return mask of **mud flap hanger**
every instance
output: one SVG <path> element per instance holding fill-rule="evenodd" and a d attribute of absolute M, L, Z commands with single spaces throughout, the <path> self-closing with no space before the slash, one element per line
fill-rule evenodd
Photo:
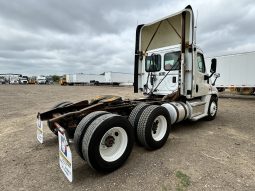
<path fill-rule="evenodd" d="M 68 133 L 66 133 L 66 130 L 56 122 L 54 122 L 54 124 L 57 128 L 57 129 L 60 133 L 65 135 L 67 140 L 67 145 L 70 146 L 70 139 L 68 135 Z"/>

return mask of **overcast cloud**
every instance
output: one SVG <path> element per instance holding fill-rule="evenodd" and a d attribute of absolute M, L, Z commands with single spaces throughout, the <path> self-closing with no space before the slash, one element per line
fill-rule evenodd
<path fill-rule="evenodd" d="M 197 43 L 204 51 L 206 56 L 220 55 L 230 53 L 249 51 L 255 50 L 255 27 L 254 23 L 255 13 L 255 0 L 249 0 L 236 1 L 232 0 L 220 0 L 208 1 L 204 0 L 182 1 L 165 1 L 131 0 L 127 1 L 113 0 L 103 1 L 77 0 L 73 1 L 69 0 L 45 0 L 41 1 L 35 0 L 14 0 L 8 1 L 4 0 L 0 0 L 0 73 L 20 73 L 28 75 L 78 73 L 101 73 L 105 71 L 126 72 L 132 73 L 133 71 L 135 32 L 137 24 L 147 23 L 181 10 L 190 3 L 193 8 L 196 17 L 198 9 L 198 20 Z"/>

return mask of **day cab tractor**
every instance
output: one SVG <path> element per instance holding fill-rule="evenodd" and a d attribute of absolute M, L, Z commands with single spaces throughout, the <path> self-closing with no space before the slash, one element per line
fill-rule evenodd
<path fill-rule="evenodd" d="M 58 104 L 48 111 L 38 114 L 37 118 L 42 121 L 46 121 L 51 131 L 57 135 L 60 131 L 65 134 L 69 141 L 73 139 L 74 146 L 79 156 L 87 162 L 89 166 L 99 171 L 108 172 L 113 171 L 118 168 L 126 161 L 130 154 L 135 141 L 140 145 L 150 150 L 160 149 L 168 139 L 171 128 L 174 124 L 184 120 L 196 121 L 203 118 L 211 121 L 215 118 L 217 111 L 218 93 L 210 78 L 216 71 L 216 59 L 212 59 L 210 74 L 206 70 L 204 58 L 202 50 L 196 46 L 195 40 L 194 21 L 194 16 L 191 6 L 187 6 L 186 8 L 179 12 L 151 23 L 137 26 L 136 33 L 134 69 L 134 93 L 143 92 L 144 96 L 140 99 L 128 100 L 124 100 L 118 96 L 99 96 L 92 100 L 87 100 L 76 103 L 68 102 L 63 102 Z"/>

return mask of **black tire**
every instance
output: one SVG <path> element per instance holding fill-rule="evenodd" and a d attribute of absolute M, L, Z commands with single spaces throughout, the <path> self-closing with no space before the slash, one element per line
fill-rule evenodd
<path fill-rule="evenodd" d="M 63 101 L 65 102 L 61 102 L 52 107 L 52 109 L 60 108 L 63 107 L 68 106 L 74 103 L 70 102 L 71 101 Z M 58 136 L 58 132 L 54 126 L 55 125 L 51 125 L 48 120 L 47 123 L 47 124 L 50 130 L 57 136 Z"/>
<path fill-rule="evenodd" d="M 104 172 L 109 172 L 113 171 L 123 165 L 129 156 L 131 152 L 134 142 L 134 138 L 132 128 L 130 122 L 124 117 L 118 115 L 112 114 L 106 114 L 99 117 L 91 123 L 87 129 L 83 138 L 82 149 L 83 156 L 90 166 L 96 170 Z M 119 127 L 122 131 L 126 133 L 126 144 L 123 151 L 118 158 L 112 161 L 108 161 L 100 154 L 100 150 L 101 142 L 103 137 L 108 135 L 108 130 L 110 130 L 114 127 Z M 119 135 L 120 139 L 124 140 L 122 135 Z M 119 136 L 114 133 L 114 135 L 110 134 L 110 135 L 115 136 Z M 110 147 L 112 146 L 106 146 L 106 141 L 104 147 Z M 112 147 L 114 145 L 115 140 L 114 138 Z"/>
<path fill-rule="evenodd" d="M 208 109 L 208 117 L 207 115 L 206 120 L 210 121 L 215 119 L 217 113 L 218 107 L 218 99 L 216 97 L 212 96 L 210 100 L 210 101 Z M 213 107 L 212 109 L 213 109 L 217 110 L 215 112 L 211 112 L 211 111 L 211 107 Z M 212 105 L 213 104 L 215 105 Z"/>
<path fill-rule="evenodd" d="M 168 138 L 170 132 L 171 126 L 171 121 L 169 113 L 166 108 L 165 108 L 161 106 L 152 105 L 148 107 L 142 112 L 142 113 L 138 122 L 137 131 L 137 135 L 140 143 L 148 149 L 153 150 L 161 148 L 164 145 Z M 166 129 L 164 130 L 166 131 L 162 130 L 162 137 L 159 136 L 159 139 L 153 138 L 153 134 L 155 134 L 161 130 L 162 129 Z M 164 125 L 163 124 L 160 130 L 158 126 L 163 123 Z"/>
<path fill-rule="evenodd" d="M 140 141 L 138 140 L 137 131 L 137 127 L 139 119 L 142 113 L 149 105 L 145 103 L 140 103 L 142 104 L 138 104 L 131 112 L 128 119 L 129 119 L 130 122 L 133 128 L 135 140 L 138 145 L 141 145 Z"/>
<path fill-rule="evenodd" d="M 95 111 L 97 112 L 93 112 L 84 117 L 79 123 L 75 131 L 74 136 L 74 145 L 77 152 L 79 156 L 83 159 L 84 159 L 82 152 L 82 141 L 85 133 L 89 125 L 97 118 L 110 112 L 102 111 Z"/>

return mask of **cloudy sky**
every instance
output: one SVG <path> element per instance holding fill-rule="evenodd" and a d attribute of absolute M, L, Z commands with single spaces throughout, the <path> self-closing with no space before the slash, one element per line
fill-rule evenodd
<path fill-rule="evenodd" d="M 240 52 L 255 50 L 255 26 L 254 22 L 255 14 L 255 0 L 244 0 L 240 1 L 230 0 L 216 0 L 212 1 L 202 0 L 183 1 L 171 0 L 166 1 L 160 0 L 130 0 L 126 1 L 116 0 L 77 0 L 73 1 L 69 0 L 44 0 L 40 1 L 36 0 L 0 0 L 0 73 L 20 73 L 28 75 L 78 73 L 100 73 L 105 71 L 128 72 L 133 73 L 133 68 L 135 33 L 137 24 L 147 23 L 181 10 L 187 5 L 191 4 L 196 16 L 198 10 L 198 20 L 197 43 L 204 51 L 206 56 L 223 55 L 221 54 Z"/>

